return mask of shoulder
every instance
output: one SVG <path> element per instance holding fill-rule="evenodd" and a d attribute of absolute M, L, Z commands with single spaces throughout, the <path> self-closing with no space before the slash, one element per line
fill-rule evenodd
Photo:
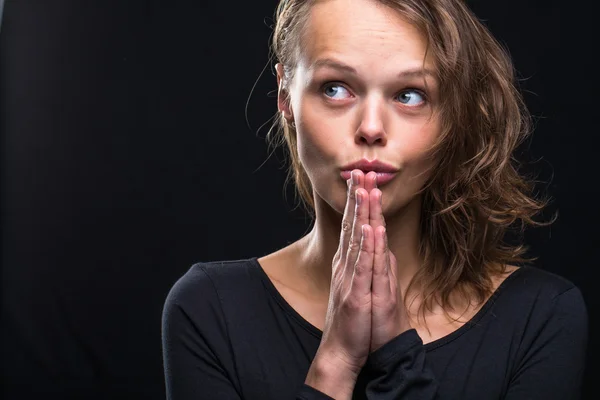
<path fill-rule="evenodd" d="M 574 283 L 562 276 L 535 266 L 522 266 L 507 278 L 511 292 L 517 294 L 533 299 L 554 300 L 561 296 L 570 292 L 581 293 Z"/>
<path fill-rule="evenodd" d="M 252 258 L 243 259 L 197 262 L 190 267 L 172 286 L 165 300 L 165 307 L 176 305 L 180 307 L 197 307 L 201 304 L 207 304 L 220 301 L 224 292 L 231 291 L 239 293 L 249 290 L 256 268 Z"/>
<path fill-rule="evenodd" d="M 533 374 L 556 373 L 557 368 L 567 368 L 571 371 L 581 371 L 588 343 L 588 316 L 585 303 L 580 289 L 572 282 L 561 276 L 534 266 L 525 266 L 518 269 L 510 275 L 500 289 L 492 311 L 489 315 L 499 339 L 506 340 L 505 345 L 494 342 L 496 348 L 504 348 L 513 360 L 514 369 L 512 374 L 516 382 L 525 374 Z M 524 380 L 520 383 L 515 383 L 516 387 L 523 384 Z"/>
<path fill-rule="evenodd" d="M 239 335 L 243 326 L 235 322 L 243 320 L 247 308 L 243 309 L 239 304 L 247 304 L 251 288 L 246 288 L 251 282 L 244 283 L 244 279 L 250 272 L 252 259 L 244 260 L 212 261 L 195 263 L 173 284 L 165 299 L 162 312 L 161 329 L 163 352 L 166 366 L 186 367 L 197 372 L 202 367 L 209 371 L 227 371 L 230 376 L 235 376 L 234 356 L 231 341 L 232 335 Z"/>
<path fill-rule="evenodd" d="M 579 326 L 583 331 L 587 325 L 587 310 L 583 296 L 579 288 L 571 281 L 559 275 L 535 266 L 522 266 L 512 273 L 499 288 L 495 303 L 498 308 L 503 308 L 515 318 L 520 315 L 530 323 L 534 321 L 544 324 L 551 320 L 562 324 L 566 323 Z"/>

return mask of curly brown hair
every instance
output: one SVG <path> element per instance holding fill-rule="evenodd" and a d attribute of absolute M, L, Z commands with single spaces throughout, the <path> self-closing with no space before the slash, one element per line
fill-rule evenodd
<path fill-rule="evenodd" d="M 423 193 L 419 252 L 425 263 L 411 282 L 408 290 L 418 287 L 423 298 L 418 313 L 424 316 L 425 309 L 431 310 L 435 301 L 445 309 L 453 310 L 450 295 L 456 292 L 466 299 L 483 303 L 493 291 L 491 276 L 506 273 L 508 264 L 529 263 L 539 257 L 525 258 L 528 247 L 521 243 L 513 246 L 503 242 L 504 235 L 517 220 L 521 221 L 520 233 L 524 233 L 525 225 L 544 226 L 552 224 L 558 216 L 558 211 L 549 222 L 537 222 L 531 218 L 548 205 L 551 198 L 537 199 L 532 195 L 535 183 L 533 179 L 519 173 L 519 163 L 513 156 L 514 150 L 532 133 L 532 120 L 517 85 L 516 72 L 508 53 L 462 0 L 373 0 L 390 7 L 419 29 L 427 40 L 427 53 L 432 56 L 436 66 L 436 77 L 439 82 L 441 133 L 431 149 L 432 158 L 438 160 L 431 176 L 419 193 Z M 272 55 L 284 68 L 284 82 L 292 82 L 298 49 L 302 42 L 302 29 L 316 0 L 284 0 L 279 3 L 275 15 L 276 23 L 272 40 Z M 314 221 L 314 202 L 312 185 L 298 157 L 295 127 L 280 114 L 273 127 L 278 134 L 279 142 L 268 133 L 267 140 L 276 146 L 285 143 L 291 159 L 286 184 L 292 179 L 305 208 Z"/>

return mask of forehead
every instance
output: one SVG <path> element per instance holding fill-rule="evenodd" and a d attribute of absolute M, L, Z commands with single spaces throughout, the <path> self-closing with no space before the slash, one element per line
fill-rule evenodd
<path fill-rule="evenodd" d="M 300 63 L 309 68 L 318 59 L 332 55 L 341 57 L 347 62 L 355 66 L 371 66 L 381 68 L 386 65 L 395 64 L 397 69 L 398 64 L 410 66 L 421 66 L 426 53 L 427 40 L 418 29 L 410 23 L 397 11 L 374 0 L 321 0 L 315 2 L 311 8 L 304 30 L 303 44 L 300 54 Z M 427 63 L 432 66 L 431 59 Z"/>

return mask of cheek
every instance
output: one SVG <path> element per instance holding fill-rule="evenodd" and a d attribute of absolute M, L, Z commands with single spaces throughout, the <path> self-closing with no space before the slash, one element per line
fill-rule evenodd
<path fill-rule="evenodd" d="M 298 155 L 301 163 L 310 179 L 313 184 L 322 180 L 318 177 L 326 174 L 334 162 L 334 147 L 331 146 L 331 142 L 324 139 L 320 132 L 316 132 L 305 127 L 298 127 L 297 132 L 297 141 Z"/>
<path fill-rule="evenodd" d="M 410 191 L 417 191 L 422 187 L 432 174 L 436 162 L 432 159 L 430 150 L 440 133 L 440 125 L 436 121 L 431 123 L 423 124 L 411 131 L 410 138 L 406 138 L 406 145 L 403 149 L 405 163 L 405 182 L 407 186 L 411 188 Z"/>
<path fill-rule="evenodd" d="M 295 117 L 297 129 L 297 143 L 299 156 L 306 168 L 316 167 L 334 163 L 341 147 L 342 135 L 342 131 L 339 126 L 339 122 L 332 118 L 326 117 L 314 107 L 307 106 L 303 107 L 299 107 Z"/>
<path fill-rule="evenodd" d="M 425 158 L 429 157 L 430 148 L 438 137 L 440 133 L 440 124 L 436 119 L 429 121 L 425 121 L 421 120 L 412 122 L 407 122 L 403 124 L 403 133 L 400 145 L 407 160 L 413 160 L 417 162 Z"/>

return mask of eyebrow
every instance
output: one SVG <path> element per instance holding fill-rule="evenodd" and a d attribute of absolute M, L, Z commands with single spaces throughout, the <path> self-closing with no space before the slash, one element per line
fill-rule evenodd
<path fill-rule="evenodd" d="M 357 75 L 356 69 L 348 65 L 336 60 L 329 58 L 323 58 L 317 60 L 311 65 L 310 69 L 315 70 L 324 67 L 326 67 L 348 72 L 352 74 Z M 413 68 L 402 71 L 397 76 L 404 78 L 420 77 L 428 75 L 436 79 L 435 73 L 431 69 L 423 68 Z"/>

